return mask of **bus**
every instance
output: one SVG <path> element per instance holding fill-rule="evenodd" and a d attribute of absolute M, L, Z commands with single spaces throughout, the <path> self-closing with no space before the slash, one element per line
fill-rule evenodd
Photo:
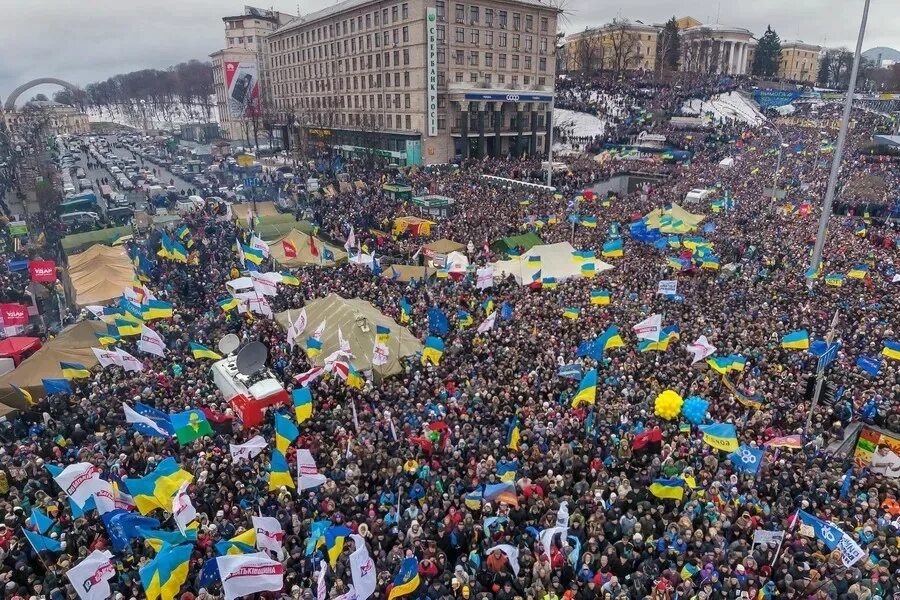
<path fill-rule="evenodd" d="M 58 214 L 62 215 L 77 212 L 99 212 L 97 197 L 93 192 L 87 192 L 68 197 L 58 205 L 57 210 Z"/>

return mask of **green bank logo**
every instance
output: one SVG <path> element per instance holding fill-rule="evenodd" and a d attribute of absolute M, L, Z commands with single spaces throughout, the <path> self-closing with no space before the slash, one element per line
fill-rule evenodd
<path fill-rule="evenodd" d="M 435 13 L 432 13 L 428 14 L 428 20 L 431 21 L 435 21 L 436 19 L 436 15 Z"/>

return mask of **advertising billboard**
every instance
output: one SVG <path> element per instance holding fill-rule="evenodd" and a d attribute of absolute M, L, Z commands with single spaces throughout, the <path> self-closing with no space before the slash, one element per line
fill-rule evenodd
<path fill-rule="evenodd" d="M 258 68 L 256 62 L 224 62 L 224 71 L 226 90 L 226 97 L 229 110 L 229 114 L 232 119 L 241 119 L 258 114 L 260 94 L 258 72 Z"/>
<path fill-rule="evenodd" d="M 33 282 L 42 283 L 53 283 L 57 280 L 56 265 L 54 261 L 46 260 L 34 260 L 29 263 L 29 271 Z"/>

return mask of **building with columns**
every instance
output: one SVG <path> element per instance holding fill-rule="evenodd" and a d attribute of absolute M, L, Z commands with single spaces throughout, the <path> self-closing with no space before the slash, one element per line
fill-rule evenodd
<path fill-rule="evenodd" d="M 543 154 L 547 149 L 556 70 L 556 29 L 559 10 L 535 0 L 347 0 L 293 20 L 268 35 L 271 96 L 278 118 L 289 125 L 296 143 L 331 148 L 349 157 L 375 154 L 399 164 L 440 164 L 471 157 Z"/>
<path fill-rule="evenodd" d="M 748 29 L 717 24 L 697 25 L 680 30 L 681 64 L 682 71 L 731 75 L 742 75 L 750 72 L 752 64 L 752 51 L 756 44 L 752 34 Z"/>
<path fill-rule="evenodd" d="M 801 41 L 782 41 L 781 46 L 781 54 L 778 71 L 779 78 L 792 81 L 807 83 L 811 83 L 817 80 L 822 51 L 822 47 L 814 44 L 807 44 Z"/>

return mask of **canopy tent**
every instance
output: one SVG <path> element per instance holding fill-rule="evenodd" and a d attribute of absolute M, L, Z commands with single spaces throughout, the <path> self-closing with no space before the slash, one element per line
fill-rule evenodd
<path fill-rule="evenodd" d="M 431 227 L 436 223 L 431 221 L 412 216 L 403 216 L 395 219 L 392 231 L 392 235 L 398 235 L 407 231 L 414 237 L 431 235 Z"/>
<path fill-rule="evenodd" d="M 422 246 L 426 256 L 432 256 L 435 254 L 448 254 L 452 252 L 461 251 L 465 250 L 465 245 L 445 238 L 428 243 Z"/>
<path fill-rule="evenodd" d="M 96 244 L 109 243 L 121 236 L 133 234 L 132 226 L 117 227 L 97 230 L 65 236 L 60 242 L 65 253 L 72 254 L 79 252 L 82 248 Z"/>
<path fill-rule="evenodd" d="M 305 265 L 333 266 L 347 260 L 347 254 L 344 250 L 326 243 L 320 239 L 296 229 L 292 229 L 287 234 L 269 242 L 270 254 L 273 260 L 281 266 L 293 268 Z M 283 241 L 287 241 L 296 248 L 296 257 L 286 257 Z M 310 243 L 310 239 L 314 240 L 315 247 L 318 252 L 318 256 L 314 256 Z M 334 256 L 333 260 L 324 259 L 326 249 Z"/>
<path fill-rule="evenodd" d="M 548 278 L 555 278 L 557 282 L 582 276 L 581 263 L 576 263 L 573 259 L 574 248 L 568 241 L 554 244 L 533 246 L 530 250 L 520 257 L 514 257 L 510 260 L 493 262 L 495 277 L 513 275 L 518 284 L 527 285 L 532 283 L 537 272 L 541 271 L 541 279 Z M 595 273 L 611 270 L 613 266 L 599 259 L 594 259 Z M 540 257 L 541 261 L 540 266 L 527 264 L 530 257 Z"/>
<path fill-rule="evenodd" d="M 22 360 L 23 355 L 32 353 L 41 347 L 41 342 L 39 338 L 31 337 L 10 337 L 0 341 L 0 357 L 13 359 L 17 366 Z"/>
<path fill-rule="evenodd" d="M 543 244 L 543 240 L 538 235 L 533 232 L 502 238 L 493 242 L 490 246 L 491 250 L 498 253 L 508 253 L 512 250 L 521 247 L 526 251 L 539 244 Z"/>
<path fill-rule="evenodd" d="M 110 247 L 97 244 L 82 253 L 68 257 L 68 267 L 63 274 L 63 282 L 69 301 L 80 307 L 91 305 L 102 305 L 122 295 L 124 289 L 132 285 L 135 277 L 134 267 L 123 246 Z"/>
<path fill-rule="evenodd" d="M 434 275 L 436 271 L 434 268 L 414 265 L 391 265 L 383 269 L 381 276 L 386 279 L 399 282 L 406 283 L 415 279 L 422 281 Z"/>
<path fill-rule="evenodd" d="M 28 404 L 20 394 L 11 388 L 11 384 L 27 390 L 35 400 L 45 395 L 41 379 L 58 379 L 62 377 L 60 362 L 77 362 L 89 369 L 99 363 L 90 348 L 98 346 L 96 334 L 108 330 L 105 322 L 91 320 L 78 323 L 61 332 L 58 336 L 44 344 L 42 348 L 26 359 L 12 372 L 0 377 L 0 415 L 6 414 L 15 409 L 26 409 Z"/>
<path fill-rule="evenodd" d="M 446 266 L 447 270 L 452 273 L 465 273 L 470 264 L 467 256 L 460 252 L 452 252 L 447 255 Z"/>
<path fill-rule="evenodd" d="M 679 234 L 691 232 L 705 219 L 704 215 L 691 213 L 680 206 L 676 203 L 672 203 L 670 208 L 665 210 L 661 209 L 657 209 L 645 215 L 644 219 L 649 228 L 659 229 L 661 233 L 674 233 Z"/>
<path fill-rule="evenodd" d="M 373 369 L 372 359 L 377 325 L 385 326 L 390 329 L 390 337 L 387 344 L 389 351 L 388 363 L 373 368 L 381 374 L 391 375 L 403 372 L 400 358 L 414 355 L 423 349 L 422 345 L 406 328 L 399 325 L 368 302 L 358 299 L 347 299 L 332 293 L 325 297 L 316 299 L 306 304 L 307 327 L 299 336 L 297 342 L 305 350 L 308 338 L 324 321 L 325 329 L 321 339 L 322 345 L 321 354 L 312 359 L 313 365 L 322 366 L 326 357 L 340 348 L 338 330 L 349 343 L 353 357 L 350 361 L 354 368 L 360 371 Z M 299 308 L 275 314 L 275 321 L 286 330 L 299 314 Z"/>

